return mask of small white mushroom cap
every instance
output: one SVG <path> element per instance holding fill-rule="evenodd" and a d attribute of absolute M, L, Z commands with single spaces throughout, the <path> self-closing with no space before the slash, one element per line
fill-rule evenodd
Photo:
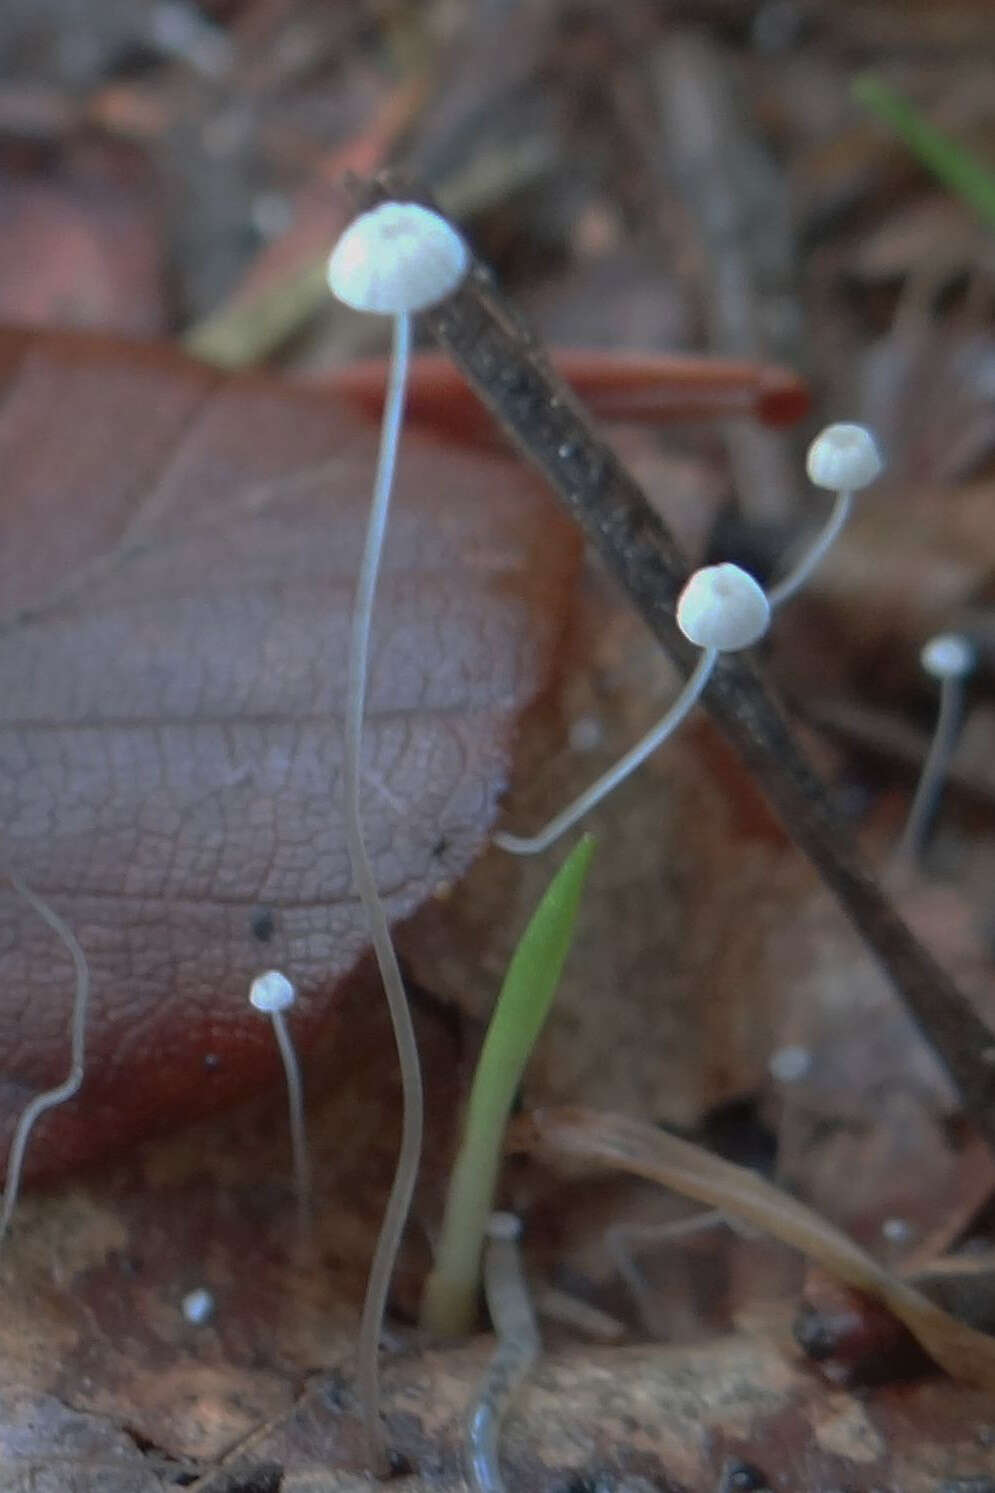
<path fill-rule="evenodd" d="M 249 1000 L 255 1009 L 266 1014 L 280 1013 L 288 1009 L 296 1000 L 296 990 L 292 983 L 280 972 L 273 970 L 258 976 L 252 981 L 249 992 Z"/>
<path fill-rule="evenodd" d="M 805 468 L 813 485 L 836 492 L 853 492 L 872 484 L 884 470 L 884 462 L 874 437 L 868 429 L 860 424 L 843 422 L 829 425 L 814 439 L 808 450 Z"/>
<path fill-rule="evenodd" d="M 443 299 L 455 289 L 466 273 L 470 259 L 463 239 L 442 216 L 416 203 L 387 202 L 360 215 L 343 232 L 329 258 L 326 271 L 329 288 L 338 299 L 356 310 L 373 314 L 394 315 L 417 312 Z"/>
<path fill-rule="evenodd" d="M 920 662 L 926 672 L 938 679 L 962 678 L 971 672 L 976 660 L 975 650 L 969 639 L 961 635 L 949 633 L 938 635 L 928 640 L 921 651 Z"/>
<path fill-rule="evenodd" d="M 767 630 L 770 618 L 770 606 L 764 591 L 748 573 L 731 562 L 698 569 L 690 578 L 677 601 L 677 624 L 688 640 L 702 648 L 713 648 L 723 652 L 735 651 L 752 646 Z"/>

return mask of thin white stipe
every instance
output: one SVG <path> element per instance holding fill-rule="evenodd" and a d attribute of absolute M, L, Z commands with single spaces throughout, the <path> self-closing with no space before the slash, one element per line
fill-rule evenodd
<path fill-rule="evenodd" d="M 838 493 L 825 525 L 798 563 L 781 581 L 768 590 L 767 597 L 772 610 L 797 592 L 806 582 L 821 562 L 847 522 L 852 506 L 852 492 L 844 491 Z"/>
<path fill-rule="evenodd" d="M 484 1255 L 484 1283 L 485 1295 L 498 1346 L 472 1404 L 467 1425 L 466 1458 L 470 1483 L 477 1493 L 507 1493 L 499 1462 L 500 1435 L 505 1416 L 541 1352 L 541 1341 L 521 1261 L 518 1231 L 508 1224 L 509 1215 L 500 1215 L 502 1222 L 490 1229 Z"/>
<path fill-rule="evenodd" d="M 269 1014 L 284 1069 L 287 1093 L 295 1188 L 301 1237 L 306 1238 L 310 1231 L 312 1220 L 312 1182 L 309 1149 L 307 1139 L 303 1093 L 300 1069 L 293 1041 L 283 1011 L 275 1010 Z"/>
<path fill-rule="evenodd" d="M 501 832 L 494 836 L 494 843 L 511 854 L 526 855 L 538 853 L 548 848 L 592 809 L 666 740 L 678 727 L 691 711 L 703 692 L 718 656 L 716 649 L 706 649 L 670 709 L 625 755 L 534 836 L 520 837 Z"/>
<path fill-rule="evenodd" d="M 394 318 L 393 346 L 370 516 L 357 585 L 351 632 L 344 743 L 345 831 L 355 884 L 368 919 L 373 947 L 388 1003 L 401 1069 L 403 1100 L 402 1134 L 397 1166 L 372 1262 L 363 1309 L 357 1351 L 357 1386 L 371 1462 L 376 1469 L 386 1468 L 386 1451 L 379 1416 L 379 1344 L 389 1286 L 413 1194 L 421 1152 L 423 1128 L 423 1092 L 417 1044 L 401 974 L 364 839 L 360 803 L 360 776 L 368 659 L 373 610 L 403 415 L 411 336 L 410 316 L 402 313 Z"/>
<path fill-rule="evenodd" d="M 914 860 L 922 851 L 940 799 L 959 733 L 963 712 L 965 692 L 963 675 L 951 674 L 940 680 L 940 699 L 935 731 L 920 776 L 903 832 L 896 848 L 896 857 Z"/>
<path fill-rule="evenodd" d="M 16 1205 L 26 1150 L 32 1128 L 43 1114 L 74 1097 L 82 1085 L 85 1068 L 85 1042 L 90 980 L 88 963 L 79 942 L 69 926 L 53 909 L 16 876 L 10 874 L 8 879 L 15 890 L 57 935 L 71 956 L 75 970 L 76 980 L 71 1027 L 69 1074 L 63 1083 L 38 1095 L 26 1106 L 17 1123 L 8 1155 L 6 1181 L 0 1213 L 0 1245 L 7 1233 Z"/>

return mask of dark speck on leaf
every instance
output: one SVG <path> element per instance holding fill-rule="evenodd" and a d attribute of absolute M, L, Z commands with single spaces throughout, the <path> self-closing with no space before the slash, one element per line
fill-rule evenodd
<path fill-rule="evenodd" d="M 263 943 L 268 943 L 273 936 L 275 929 L 275 920 L 272 911 L 267 908 L 258 908 L 253 911 L 250 920 L 250 930 L 254 938 Z"/>

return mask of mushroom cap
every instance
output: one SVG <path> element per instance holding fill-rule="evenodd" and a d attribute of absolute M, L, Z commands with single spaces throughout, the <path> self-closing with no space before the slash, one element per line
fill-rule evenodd
<path fill-rule="evenodd" d="M 296 990 L 292 983 L 279 971 L 271 970 L 255 978 L 250 985 L 249 1000 L 255 1009 L 266 1014 L 280 1013 L 288 1009 L 296 1000 Z"/>
<path fill-rule="evenodd" d="M 837 492 L 852 492 L 864 488 L 875 481 L 884 469 L 884 461 L 873 435 L 864 425 L 842 422 L 827 426 L 812 442 L 807 452 L 806 469 L 810 480 L 814 485 Z"/>
<path fill-rule="evenodd" d="M 330 290 L 341 301 L 358 311 L 384 315 L 412 313 L 438 302 L 451 293 L 465 276 L 470 260 L 464 240 L 443 217 L 419 204 L 389 201 L 361 214 L 346 228 L 329 256 L 326 274 Z"/>
<path fill-rule="evenodd" d="M 701 568 L 691 576 L 678 599 L 676 616 L 679 628 L 691 642 L 702 648 L 713 648 L 723 652 L 735 651 L 752 646 L 766 632 L 770 618 L 770 606 L 764 591 L 746 571 L 730 562 Z"/>
<path fill-rule="evenodd" d="M 975 649 L 969 639 L 959 634 L 948 633 L 937 635 L 927 641 L 920 652 L 920 662 L 926 672 L 939 680 L 964 677 L 970 673 L 976 661 Z"/>

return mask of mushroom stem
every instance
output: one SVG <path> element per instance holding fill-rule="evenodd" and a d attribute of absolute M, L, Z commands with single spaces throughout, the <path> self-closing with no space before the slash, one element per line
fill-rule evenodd
<path fill-rule="evenodd" d="M 494 843 L 509 853 L 523 856 L 540 853 L 549 847 L 603 799 L 677 729 L 693 708 L 706 686 L 718 655 L 718 649 L 706 647 L 680 693 L 664 716 L 626 753 L 616 763 L 533 836 L 519 837 L 501 832 L 494 836 Z"/>
<path fill-rule="evenodd" d="M 312 1219 L 312 1185 L 310 1161 L 306 1130 L 303 1094 L 300 1069 L 291 1035 L 284 1014 L 279 1011 L 272 1011 L 271 1018 L 274 1034 L 285 1072 L 295 1188 L 300 1236 L 303 1241 L 310 1235 Z"/>
<path fill-rule="evenodd" d="M 416 1039 L 398 963 L 363 834 L 360 798 L 361 749 L 372 616 L 403 414 L 411 335 L 410 315 L 402 312 L 394 317 L 391 362 L 371 508 L 357 586 L 351 630 L 344 744 L 345 832 L 356 889 L 363 904 L 388 1005 L 399 1059 L 403 1099 L 402 1134 L 396 1171 L 373 1258 L 363 1308 L 357 1354 L 357 1385 L 371 1463 L 377 1471 L 386 1472 L 387 1458 L 379 1411 L 379 1344 L 388 1291 L 414 1189 L 420 1156 L 423 1130 L 423 1090 Z"/>
<path fill-rule="evenodd" d="M 522 1266 L 519 1244 L 521 1224 L 517 1216 L 496 1212 L 491 1218 L 484 1258 L 485 1294 L 498 1345 L 471 1409 L 467 1430 L 467 1462 L 472 1486 L 479 1493 L 505 1493 L 506 1486 L 499 1467 L 499 1442 L 502 1423 L 520 1387 L 532 1369 L 542 1348 L 539 1333 Z"/>
<path fill-rule="evenodd" d="M 782 603 L 800 590 L 824 558 L 848 520 L 852 505 L 852 492 L 844 490 L 837 493 L 833 506 L 824 527 L 799 561 L 782 580 L 768 590 L 767 597 L 772 609 Z"/>
<path fill-rule="evenodd" d="M 930 644 L 924 652 L 924 666 L 940 680 L 939 708 L 933 738 L 926 756 L 904 829 L 896 849 L 896 857 L 914 859 L 921 854 L 940 799 L 961 726 L 965 699 L 965 678 L 973 663 L 973 656 L 968 643 L 956 636 L 933 640 L 933 646 L 944 643 L 961 644 L 964 658 L 950 660 L 958 666 L 940 670 L 933 666 L 929 658 Z"/>
<path fill-rule="evenodd" d="M 0 1245 L 5 1238 L 16 1206 L 24 1160 L 31 1131 L 42 1114 L 74 1097 L 82 1085 L 85 1068 L 85 1040 L 90 982 L 89 969 L 85 954 L 70 927 L 50 906 L 15 875 L 10 874 L 8 878 L 15 891 L 31 906 L 60 939 L 71 956 L 75 968 L 76 982 L 72 1015 L 69 1074 L 63 1083 L 34 1097 L 25 1108 L 16 1125 L 8 1156 L 5 1186 L 0 1211 Z"/>

